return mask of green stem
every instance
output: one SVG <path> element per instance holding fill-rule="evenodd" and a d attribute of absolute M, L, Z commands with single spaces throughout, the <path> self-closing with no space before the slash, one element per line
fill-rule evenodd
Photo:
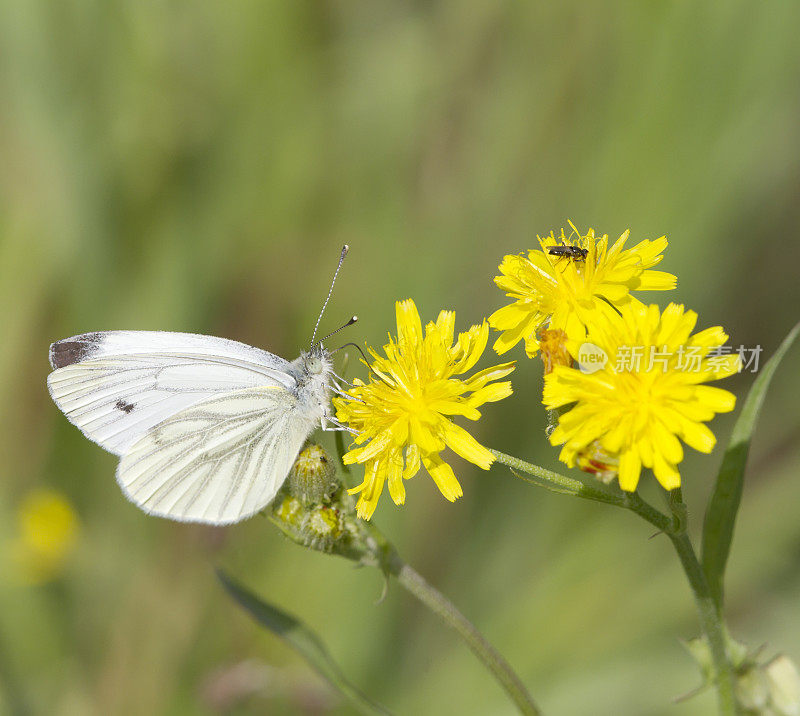
<path fill-rule="evenodd" d="M 641 517 L 654 526 L 661 532 L 671 536 L 674 529 L 674 521 L 653 507 L 635 492 L 630 493 L 623 492 L 624 502 L 623 506 Z"/>
<path fill-rule="evenodd" d="M 491 450 L 498 462 L 509 467 L 513 474 L 531 484 L 557 492 L 625 508 L 635 513 L 667 535 L 673 543 L 691 587 L 698 610 L 702 629 L 709 643 L 716 677 L 720 713 L 726 715 L 740 713 L 735 695 L 733 671 L 726 650 L 726 638 L 722 618 L 717 609 L 709 586 L 686 531 L 686 506 L 683 502 L 680 489 L 671 491 L 668 497 L 672 516 L 669 517 L 653 507 L 634 492 L 613 491 L 599 485 L 593 486 L 497 451 Z"/>
<path fill-rule="evenodd" d="M 672 529 L 672 520 L 645 501 L 636 493 L 627 493 L 618 489 L 614 491 L 600 484 L 590 485 L 576 479 L 546 469 L 492 449 L 497 462 L 510 468 L 513 474 L 530 484 L 554 491 L 631 510 L 653 525 L 660 531 L 669 533 Z M 516 471 L 525 472 L 529 477 L 520 474 Z"/>
<path fill-rule="evenodd" d="M 400 583 L 406 589 L 436 614 L 462 637 L 475 655 L 491 672 L 522 714 L 535 716 L 540 713 L 532 698 L 519 678 L 507 662 L 464 615 L 442 594 L 432 586 L 412 568 L 401 560 L 394 552 L 388 559 L 388 570 Z"/>
<path fill-rule="evenodd" d="M 669 534 L 689 582 L 695 599 L 703 631 L 709 643 L 715 672 L 720 714 L 731 715 L 740 713 L 735 695 L 733 670 L 727 655 L 724 626 L 703 571 L 699 563 L 688 535 L 684 534 Z"/>
<path fill-rule="evenodd" d="M 682 489 L 679 487 L 667 492 L 667 499 L 669 507 L 673 517 L 673 528 L 672 532 L 676 535 L 680 535 L 687 531 L 688 523 L 688 511 L 682 497 Z"/>

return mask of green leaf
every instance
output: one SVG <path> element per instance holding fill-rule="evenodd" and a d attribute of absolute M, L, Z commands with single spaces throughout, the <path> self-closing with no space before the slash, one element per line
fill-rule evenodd
<path fill-rule="evenodd" d="M 358 712 L 371 716 L 378 713 L 384 716 L 391 713 L 382 706 L 372 701 L 346 679 L 321 640 L 310 628 L 291 615 L 265 602 L 229 577 L 222 570 L 217 570 L 217 575 L 229 595 L 240 605 L 260 624 L 282 639 L 300 654 L 326 681 L 346 698 Z"/>
<path fill-rule="evenodd" d="M 800 331 L 800 322 L 789 333 L 771 359 L 767 362 L 754 382 L 735 425 L 719 471 L 715 487 L 706 512 L 703 531 L 702 565 L 717 606 L 721 609 L 723 598 L 723 578 L 732 540 L 736 516 L 742 496 L 745 469 L 752 435 L 770 382 L 780 362 Z"/>

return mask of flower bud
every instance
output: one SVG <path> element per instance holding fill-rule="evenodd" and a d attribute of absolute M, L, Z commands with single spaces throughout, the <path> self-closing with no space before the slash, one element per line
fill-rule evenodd
<path fill-rule="evenodd" d="M 334 507 L 320 506 L 308 512 L 305 528 L 311 542 L 311 546 L 322 551 L 329 551 L 345 536 L 344 529 L 344 518 L 340 511 Z"/>
<path fill-rule="evenodd" d="M 305 505 L 315 505 L 330 501 L 331 497 L 341 485 L 336 476 L 336 467 L 328 454 L 320 445 L 312 443 L 303 448 L 299 454 L 287 478 L 287 485 L 290 494 Z"/>
<path fill-rule="evenodd" d="M 374 554 L 376 547 L 375 539 L 370 539 L 363 522 L 356 516 L 355 503 L 337 477 L 335 463 L 321 446 L 311 443 L 301 451 L 282 490 L 273 502 L 269 516 L 272 522 L 291 540 L 305 547 L 346 557 L 363 563 L 376 561 Z"/>
<path fill-rule="evenodd" d="M 800 716 L 800 675 L 794 663 L 786 655 L 779 655 L 764 664 L 758 661 L 758 652 L 750 652 L 744 644 L 737 642 L 729 637 L 727 642 L 726 649 L 734 671 L 736 700 L 741 711 L 748 716 Z M 714 679 L 714 667 L 708 642 L 703 636 L 687 641 L 684 645 L 700 667 L 703 675 L 704 685 L 710 685 Z M 687 697 L 699 692 L 703 686 L 686 696 Z"/>
<path fill-rule="evenodd" d="M 762 714 L 768 706 L 770 698 L 769 684 L 762 668 L 756 664 L 751 664 L 736 674 L 735 689 L 738 705 L 749 713 Z"/>
<path fill-rule="evenodd" d="M 764 669 L 769 687 L 772 709 L 781 716 L 800 716 L 800 674 L 794 662 L 785 655 L 778 655 L 765 665 Z"/>

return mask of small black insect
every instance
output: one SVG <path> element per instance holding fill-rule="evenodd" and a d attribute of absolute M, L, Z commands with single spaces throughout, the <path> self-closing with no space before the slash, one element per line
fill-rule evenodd
<path fill-rule="evenodd" d="M 588 249 L 583 248 L 567 244 L 562 244 L 556 246 L 550 247 L 548 251 L 549 255 L 557 256 L 560 258 L 567 258 L 576 261 L 585 261 L 588 254 Z"/>
<path fill-rule="evenodd" d="M 128 414 L 134 409 L 134 405 L 123 400 L 124 399 L 119 399 L 115 404 L 116 408 Z"/>

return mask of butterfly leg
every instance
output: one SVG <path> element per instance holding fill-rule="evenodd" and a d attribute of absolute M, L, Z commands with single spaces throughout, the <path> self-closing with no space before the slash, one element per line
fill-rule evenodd
<path fill-rule="evenodd" d="M 340 383 L 344 384 L 350 388 L 355 388 L 354 384 L 351 383 L 342 377 L 335 373 L 336 372 L 331 371 L 331 375 Z"/>
<path fill-rule="evenodd" d="M 321 420 L 321 429 L 326 432 L 330 432 L 347 431 L 354 435 L 359 434 L 355 430 L 343 424 L 334 418 L 325 416 Z"/>

